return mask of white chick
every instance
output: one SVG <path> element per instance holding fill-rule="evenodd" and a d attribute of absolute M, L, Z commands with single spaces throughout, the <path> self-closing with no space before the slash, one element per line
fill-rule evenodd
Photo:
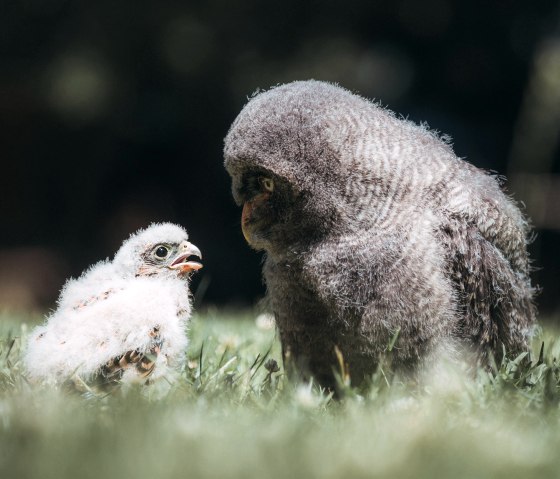
<path fill-rule="evenodd" d="M 70 279 L 62 289 L 56 311 L 47 317 L 45 324 L 34 329 L 30 336 L 24 360 L 30 380 L 61 384 L 69 380 L 74 384 L 108 386 L 120 383 L 140 382 L 145 383 L 180 370 L 183 364 L 187 345 L 186 326 L 191 313 L 191 301 L 188 285 L 190 273 L 203 267 L 200 263 L 190 260 L 192 256 L 201 258 L 200 250 L 188 241 L 188 235 L 184 229 L 174 224 L 155 224 L 130 236 L 123 244 L 112 261 L 99 262 L 86 271 L 77 279 Z"/>

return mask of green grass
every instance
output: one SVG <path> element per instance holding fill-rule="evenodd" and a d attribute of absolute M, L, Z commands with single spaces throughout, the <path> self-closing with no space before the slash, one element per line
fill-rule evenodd
<path fill-rule="evenodd" d="M 264 366 L 270 358 L 280 362 L 280 348 L 273 330 L 258 329 L 253 315 L 227 317 L 210 314 L 193 319 L 188 367 L 180 382 L 174 385 L 166 396 L 157 400 L 150 391 L 133 390 L 105 397 L 86 398 L 53 389 L 28 385 L 22 373 L 20 359 L 22 341 L 28 329 L 19 319 L 0 315 L 0 478 L 167 478 L 184 477 L 295 478 L 376 477 L 399 478 L 495 478 L 560 477 L 560 412 L 559 365 L 560 343 L 549 333 L 536 341 L 531 363 L 527 358 L 504 362 L 495 373 L 480 372 L 475 380 L 456 371 L 435 375 L 419 386 L 405 384 L 387 373 L 375 375 L 367 393 L 347 388 L 344 399 L 336 401 L 311 384 L 297 385 L 285 380 L 281 371 L 271 374 Z M 542 360 L 538 362 L 541 339 L 546 343 Z M 37 318 L 23 318 L 27 323 Z"/>

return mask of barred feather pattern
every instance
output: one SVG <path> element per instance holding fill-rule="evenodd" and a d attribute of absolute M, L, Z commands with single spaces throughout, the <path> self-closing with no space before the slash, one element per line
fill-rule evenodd
<path fill-rule="evenodd" d="M 530 227 L 515 203 L 502 190 L 497 178 L 456 157 L 448 140 L 423 126 L 396 117 L 393 112 L 335 85 L 316 81 L 303 81 L 280 86 L 254 96 L 234 121 L 225 140 L 225 166 L 232 178 L 232 192 L 237 202 L 242 204 L 242 183 L 247 174 L 255 170 L 289 186 L 294 196 L 285 203 L 281 220 L 264 237 L 266 257 L 263 269 L 269 303 L 277 319 L 285 356 L 327 383 L 336 362 L 334 346 L 347 358 L 352 376 L 357 382 L 374 370 L 390 339 L 398 332 L 398 341 L 391 355 L 395 367 L 405 370 L 419 369 L 442 351 L 454 358 L 461 349 L 471 349 L 483 363 L 491 354 L 500 359 L 503 344 L 511 356 L 525 350 L 535 321 L 534 290 L 529 279 L 530 265 L 526 249 Z"/>

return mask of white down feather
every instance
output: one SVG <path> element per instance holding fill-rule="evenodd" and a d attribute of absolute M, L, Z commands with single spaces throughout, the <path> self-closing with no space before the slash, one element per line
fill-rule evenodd
<path fill-rule="evenodd" d="M 109 361 L 129 351 L 148 353 L 155 343 L 150 333 L 157 327 L 160 348 L 155 367 L 149 378 L 153 380 L 177 370 L 183 366 L 187 343 L 186 328 L 191 312 L 190 297 L 187 280 L 171 276 L 136 277 L 130 274 L 124 276 L 121 268 L 108 261 L 104 261 L 93 266 L 79 278 L 68 281 L 61 292 L 57 310 L 47 318 L 45 324 L 34 329 L 30 334 L 24 359 L 29 378 L 57 384 L 61 383 L 77 374 L 86 381 L 96 374 Z M 123 376 L 122 381 L 134 380 L 137 375 L 135 368 L 129 368 Z M 169 225 L 152 225 L 153 229 L 169 230 Z M 154 232 L 148 229 L 149 235 L 154 237 Z M 128 245 L 126 241 L 118 254 Z M 128 242 L 138 239 L 134 235 Z"/>

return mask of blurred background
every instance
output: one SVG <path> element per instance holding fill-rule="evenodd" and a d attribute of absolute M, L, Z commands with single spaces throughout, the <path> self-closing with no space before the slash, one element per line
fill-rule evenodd
<path fill-rule="evenodd" d="M 560 9 L 557 1 L 405 0 L 238 2 L 222 0 L 140 2 L 136 0 L 103 1 L 31 0 L 3 1 L 0 6 L 0 219 L 0 310 L 46 311 L 51 308 L 66 277 L 75 276 L 92 263 L 112 255 L 131 232 L 154 221 L 174 221 L 187 227 L 192 241 L 203 250 L 205 267 L 193 280 L 198 308 L 253 306 L 264 293 L 260 272 L 260 255 L 247 248 L 239 228 L 240 212 L 231 199 L 229 180 L 222 166 L 223 137 L 238 113 L 254 90 L 297 79 L 329 80 L 381 102 L 406 117 L 452 136 L 456 153 L 480 167 L 508 176 L 507 189 L 519 202 L 523 202 L 537 232 L 530 249 L 536 269 L 533 279 L 542 289 L 538 302 L 543 316 L 560 312 Z"/>

